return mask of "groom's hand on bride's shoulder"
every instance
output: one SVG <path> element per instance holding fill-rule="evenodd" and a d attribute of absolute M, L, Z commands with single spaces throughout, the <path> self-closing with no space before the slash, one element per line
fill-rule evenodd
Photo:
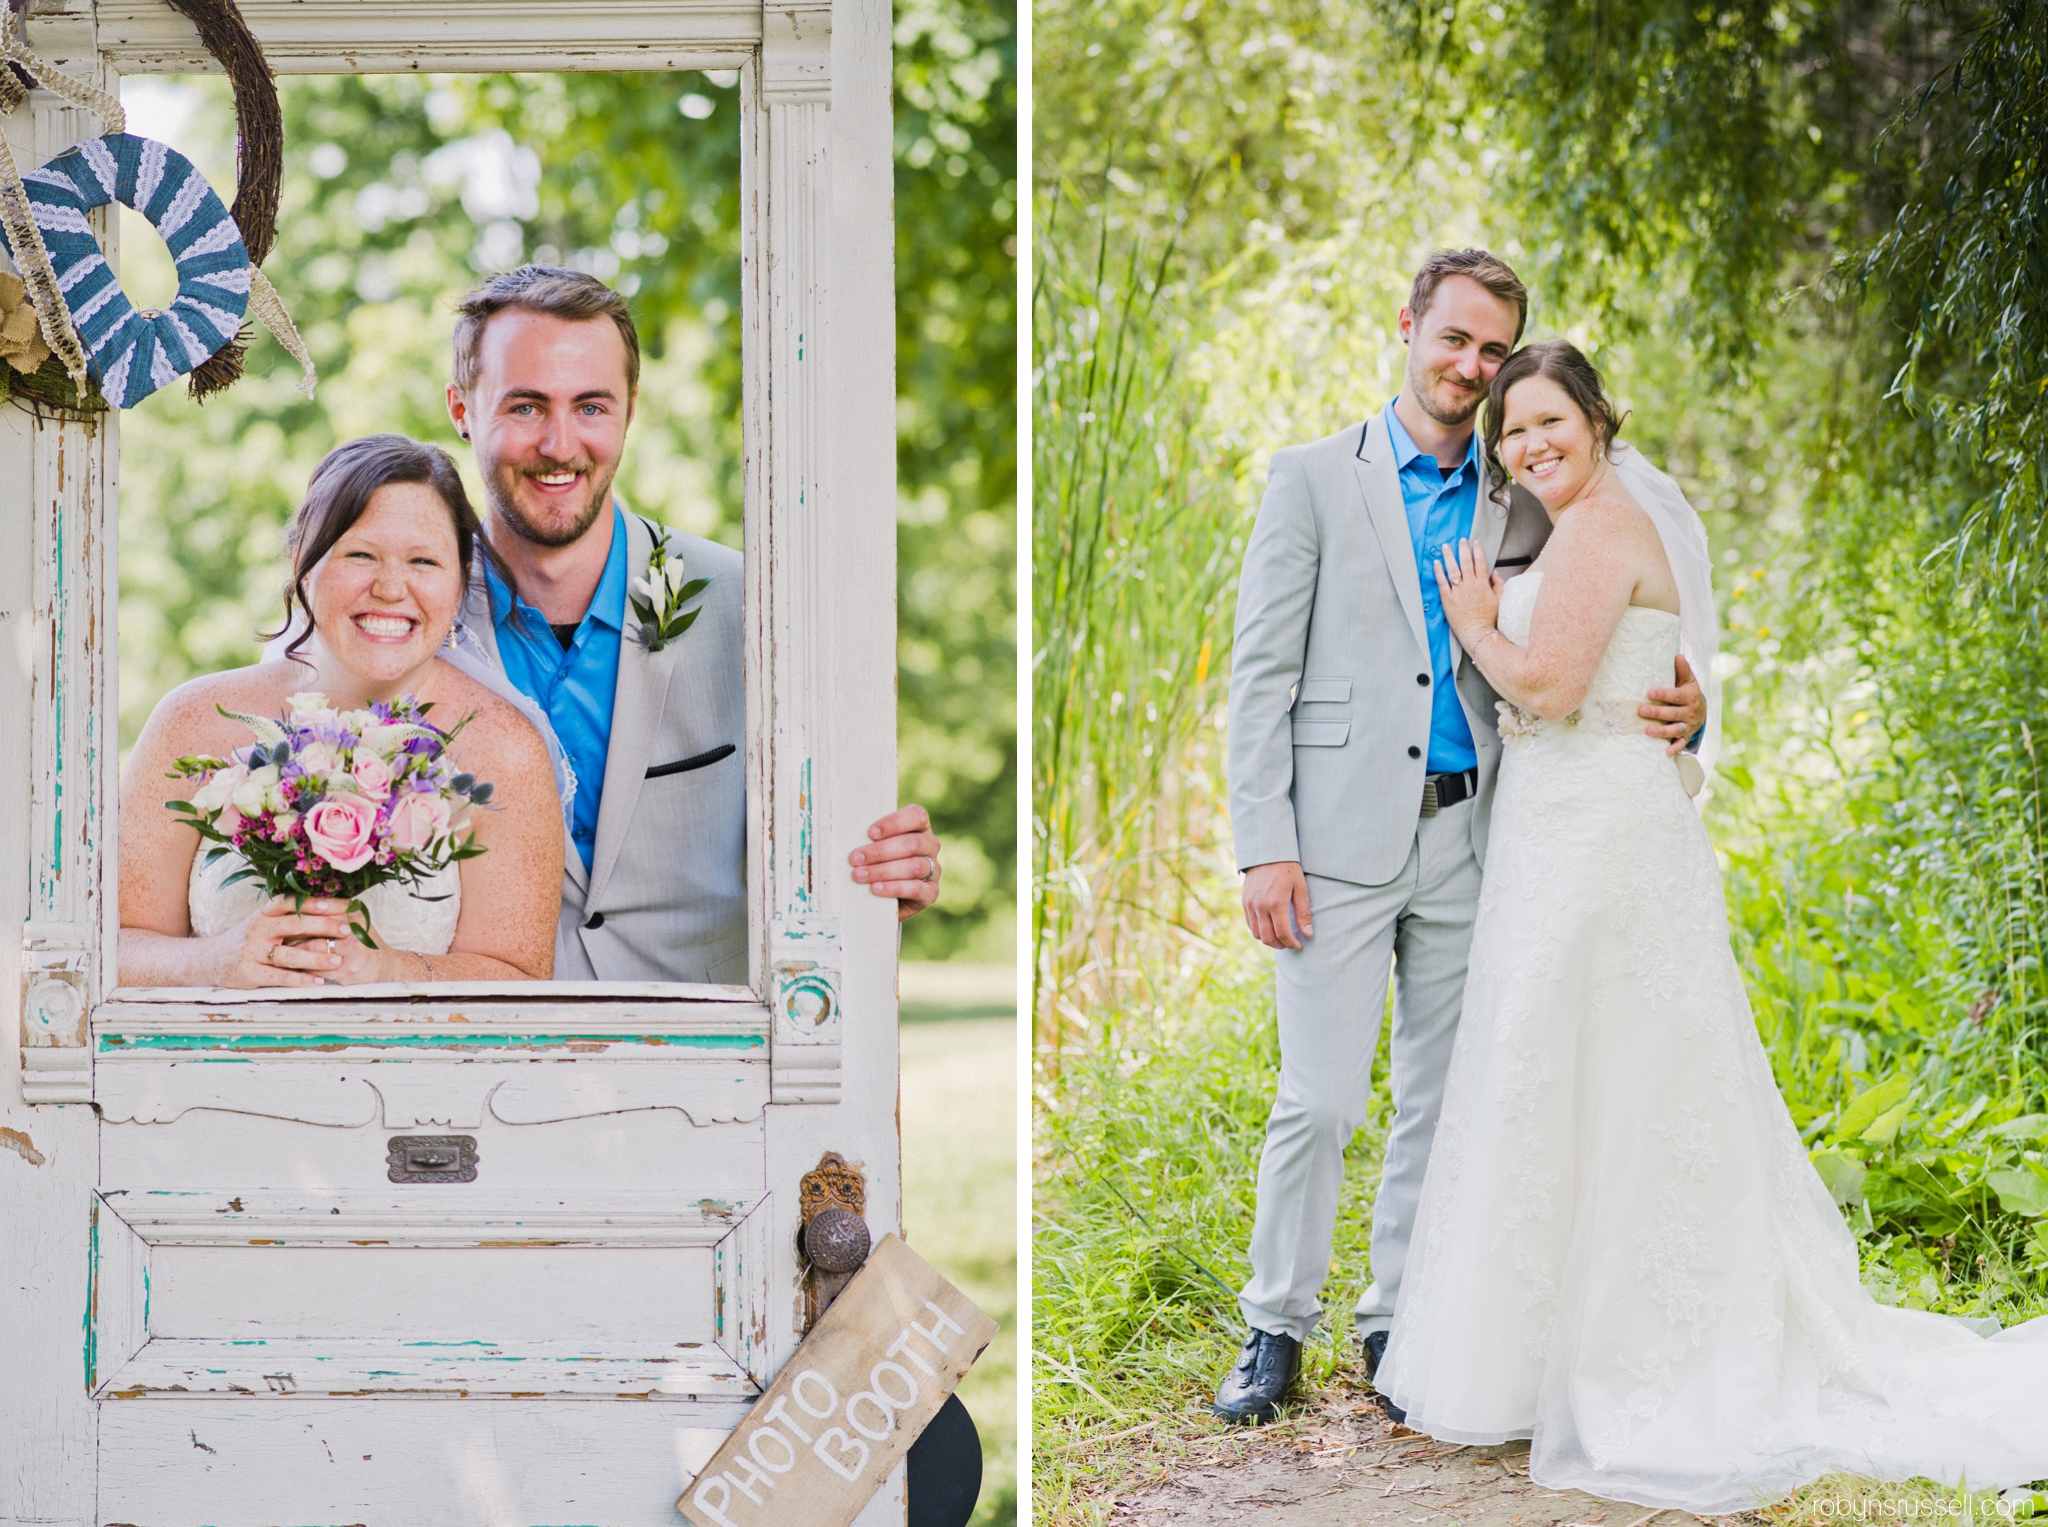
<path fill-rule="evenodd" d="M 868 841 L 848 855 L 855 881 L 868 885 L 874 895 L 896 899 L 899 921 L 906 920 L 937 901 L 941 876 L 939 838 L 932 832 L 929 813 L 920 805 L 907 805 L 877 821 L 868 828 Z"/>
<path fill-rule="evenodd" d="M 1681 654 L 1675 658 L 1675 687 L 1649 689 L 1645 704 L 1639 706 L 1639 716 L 1654 723 L 1646 728 L 1647 734 L 1668 740 L 1667 754 L 1675 755 L 1685 750 L 1690 739 L 1704 727 L 1706 720 L 1706 704 L 1702 690 L 1686 658 Z"/>
<path fill-rule="evenodd" d="M 1303 938 L 1314 936 L 1306 878 L 1299 861 L 1282 861 L 1253 866 L 1244 873 L 1243 904 L 1248 927 L 1257 940 L 1271 948 L 1301 949 Z"/>

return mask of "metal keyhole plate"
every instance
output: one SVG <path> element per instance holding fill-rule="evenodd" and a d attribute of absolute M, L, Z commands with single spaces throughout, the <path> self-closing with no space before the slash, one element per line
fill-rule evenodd
<path fill-rule="evenodd" d="M 387 1149 L 388 1179 L 393 1182 L 473 1182 L 477 1175 L 476 1137 L 464 1135 L 446 1136 L 396 1136 L 389 1140 Z"/>

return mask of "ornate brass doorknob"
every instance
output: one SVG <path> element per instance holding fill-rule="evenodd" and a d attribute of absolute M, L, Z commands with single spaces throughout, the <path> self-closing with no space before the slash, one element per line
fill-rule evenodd
<path fill-rule="evenodd" d="M 863 1218 L 849 1209 L 833 1206 L 818 1211 L 803 1227 L 804 1252 L 809 1262 L 824 1272 L 838 1274 L 851 1273 L 863 1265 L 871 1249 L 870 1233 Z"/>

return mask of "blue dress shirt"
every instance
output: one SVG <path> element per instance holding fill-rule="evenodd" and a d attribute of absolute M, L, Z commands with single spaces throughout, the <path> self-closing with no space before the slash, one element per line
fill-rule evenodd
<path fill-rule="evenodd" d="M 508 679 L 545 711 L 576 776 L 570 836 L 588 874 L 592 867 L 620 661 L 627 577 L 626 518 L 614 502 L 612 545 L 595 593 L 566 650 L 540 612 L 520 598 L 515 611 L 504 582 L 487 566 L 498 648 Z"/>
<path fill-rule="evenodd" d="M 1391 400 L 1382 413 L 1392 446 L 1421 589 L 1432 676 L 1432 721 L 1425 769 L 1430 773 L 1455 773 L 1477 768 L 1477 756 L 1472 734 L 1454 685 L 1450 631 L 1440 601 L 1433 568 L 1439 548 L 1471 535 L 1481 474 L 1476 430 L 1460 466 L 1446 474 L 1435 457 L 1418 448 L 1398 418 Z"/>

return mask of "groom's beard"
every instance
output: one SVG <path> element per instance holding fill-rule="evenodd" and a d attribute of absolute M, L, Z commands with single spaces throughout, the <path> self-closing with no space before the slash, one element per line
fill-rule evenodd
<path fill-rule="evenodd" d="M 1416 401 L 1423 411 L 1438 423 L 1447 427 L 1462 427 L 1473 418 L 1487 394 L 1483 386 L 1462 390 L 1439 373 L 1434 385 L 1415 389 Z"/>
<path fill-rule="evenodd" d="M 595 462 L 543 462 L 529 469 L 501 464 L 486 482 L 492 517 L 523 540 L 543 547 L 560 547 L 574 543 L 588 531 L 609 502 L 611 487 L 617 468 L 616 464 L 599 476 Z M 540 524 L 518 506 L 515 495 L 519 482 L 530 474 L 566 470 L 586 474 L 590 486 L 586 501 L 571 517 Z"/>

